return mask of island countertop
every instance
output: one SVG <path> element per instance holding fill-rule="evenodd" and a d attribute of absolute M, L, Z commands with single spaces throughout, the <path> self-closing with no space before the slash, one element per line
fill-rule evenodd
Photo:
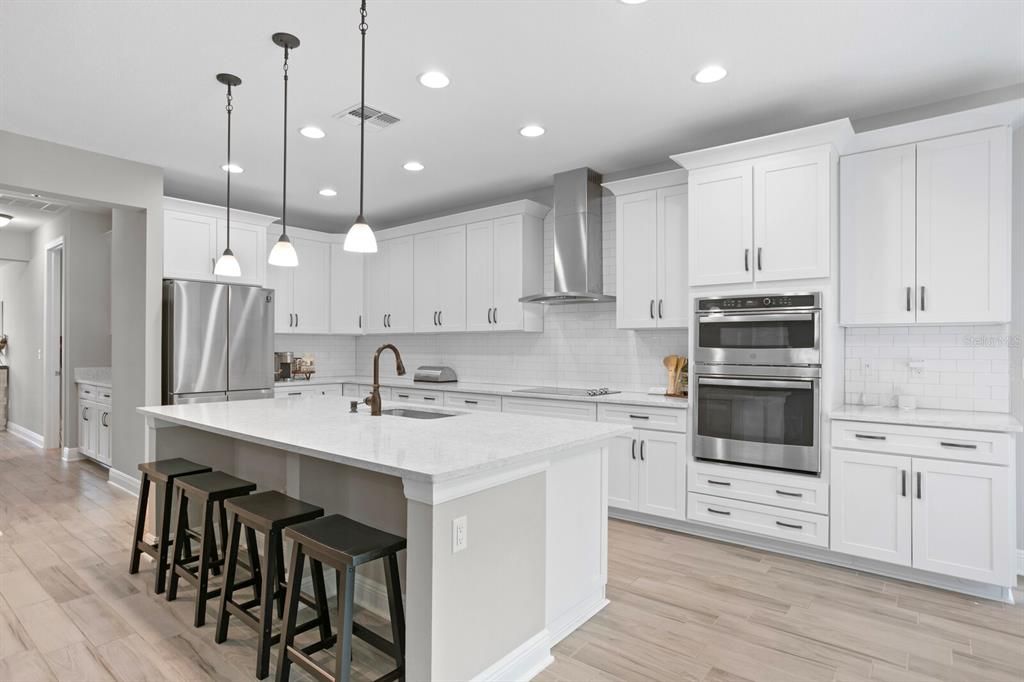
<path fill-rule="evenodd" d="M 633 427 L 535 416 L 477 411 L 417 409 L 455 413 L 453 417 L 424 420 L 393 416 L 372 417 L 365 405 L 355 415 L 349 412 L 349 399 L 328 398 L 304 401 L 260 400 L 179 405 L 138 408 L 138 412 L 149 418 L 412 480 L 436 483 L 473 474 L 484 473 L 630 433 Z M 384 408 L 409 408 L 408 403 L 385 403 Z"/>

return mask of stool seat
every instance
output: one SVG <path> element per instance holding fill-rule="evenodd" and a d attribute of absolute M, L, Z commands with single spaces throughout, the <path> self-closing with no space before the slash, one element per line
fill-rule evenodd
<path fill-rule="evenodd" d="M 213 471 L 211 467 L 199 464 L 183 458 L 173 458 L 169 459 L 139 463 L 138 470 L 148 476 L 151 480 L 163 483 L 175 477 Z"/>
<path fill-rule="evenodd" d="M 256 484 L 236 477 L 221 471 L 211 471 L 176 479 L 175 485 L 185 490 L 187 496 L 207 498 L 212 501 L 223 500 L 252 492 L 257 488 Z"/>
<path fill-rule="evenodd" d="M 354 567 L 398 552 L 406 547 L 406 539 L 340 515 L 334 514 L 288 527 L 284 534 L 287 539 L 301 542 L 306 552 L 311 552 L 322 555 L 329 565 L 350 565 Z"/>
<path fill-rule="evenodd" d="M 277 491 L 266 491 L 243 497 L 234 498 L 225 502 L 227 511 L 238 515 L 244 525 L 261 531 L 278 530 L 287 526 L 312 520 L 324 515 L 322 508 L 291 497 Z"/>

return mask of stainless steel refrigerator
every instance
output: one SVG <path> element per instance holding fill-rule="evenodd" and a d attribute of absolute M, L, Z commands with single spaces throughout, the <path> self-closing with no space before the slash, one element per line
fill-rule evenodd
<path fill-rule="evenodd" d="M 165 279 L 163 289 L 163 404 L 177 404 L 272 398 L 274 381 L 273 363 L 274 291 L 260 287 Z"/>

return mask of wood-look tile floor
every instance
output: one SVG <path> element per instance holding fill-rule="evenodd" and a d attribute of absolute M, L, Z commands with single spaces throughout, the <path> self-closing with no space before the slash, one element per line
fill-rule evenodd
<path fill-rule="evenodd" d="M 701 680 L 712 682 L 823 680 L 847 682 L 858 680 L 995 682 L 1024 680 L 1024 607 L 1002 604 L 847 570 L 612 520 L 609 526 L 609 606 L 554 648 L 555 662 L 537 678 L 546 682 L 626 680 Z M 0 437 L 0 681 L 65 680 L 254 680 L 255 634 L 234 623 L 225 645 L 214 645 L 212 616 L 201 630 L 191 627 L 194 591 L 184 585 L 176 603 L 153 596 L 151 568 L 129 577 L 126 568 L 136 499 L 106 484 L 106 472 L 90 462 L 64 464 L 55 452 L 36 449 L 5 433 Z M 357 640 L 353 679 L 370 680 L 389 670 L 387 659 Z M 362 620 L 386 633 L 386 623 L 362 613 Z"/>

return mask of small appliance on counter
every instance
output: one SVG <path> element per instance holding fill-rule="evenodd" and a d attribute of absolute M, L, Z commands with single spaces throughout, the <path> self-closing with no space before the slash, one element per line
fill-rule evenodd
<path fill-rule="evenodd" d="M 314 359 L 310 356 L 296 357 L 293 352 L 274 352 L 275 381 L 309 380 L 316 371 Z"/>
<path fill-rule="evenodd" d="M 414 379 L 415 382 L 435 383 L 446 383 L 457 382 L 457 377 L 453 368 L 445 366 L 420 366 L 415 370 Z"/>

